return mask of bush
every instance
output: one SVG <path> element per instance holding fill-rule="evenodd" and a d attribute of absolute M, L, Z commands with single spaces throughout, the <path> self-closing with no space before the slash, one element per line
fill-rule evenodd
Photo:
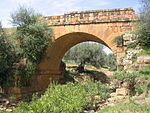
<path fill-rule="evenodd" d="M 121 35 L 116 37 L 113 41 L 114 42 L 118 45 L 116 46 L 121 46 L 122 48 L 123 44 L 123 36 L 124 34 Z"/>
<path fill-rule="evenodd" d="M 135 86 L 135 92 L 139 95 L 145 92 L 145 96 L 149 95 L 148 94 L 149 89 L 150 91 L 150 82 L 145 82 L 145 83 L 141 85 L 142 84 L 136 85 Z"/>
<path fill-rule="evenodd" d="M 0 69 L 0 85 L 4 85 L 4 84 L 6 85 L 10 78 L 10 72 L 12 71 L 10 71 L 12 68 L 13 62 L 15 61 L 14 57 L 15 57 L 14 51 L 12 50 L 14 50 L 14 46 L 13 46 L 11 41 L 10 41 L 8 37 L 5 33 L 1 25 L 1 22 L 0 24 L 0 66 L 1 64 Z"/>
<path fill-rule="evenodd" d="M 150 77 L 150 65 L 147 65 L 147 66 L 140 70 L 139 73 L 142 75 L 140 76 L 144 76 L 145 79 L 149 79 Z"/>
<path fill-rule="evenodd" d="M 134 72 L 132 73 L 118 72 L 117 72 L 113 74 L 112 79 L 117 79 L 123 81 L 127 81 L 131 83 L 134 83 L 137 76 L 138 78 L 139 74 L 139 73 Z"/>
<path fill-rule="evenodd" d="M 144 75 L 150 74 L 150 69 L 145 68 L 145 69 L 140 70 L 141 75 L 142 74 L 146 74 Z"/>
<path fill-rule="evenodd" d="M 144 93 L 145 87 L 145 85 L 135 85 L 135 92 L 139 95 L 143 93 Z"/>
<path fill-rule="evenodd" d="M 137 45 L 137 43 L 136 42 L 132 42 L 128 44 L 127 47 L 130 48 L 135 49 Z"/>
<path fill-rule="evenodd" d="M 85 108 L 85 107 L 89 106 L 92 100 L 91 97 L 94 95 L 100 95 L 101 98 L 104 99 L 108 98 L 109 93 L 109 89 L 107 86 L 103 85 L 99 82 L 88 81 L 86 84 L 76 83 L 68 83 L 65 85 L 61 85 L 51 84 L 51 85 L 47 90 L 43 96 L 39 99 L 34 99 L 29 103 L 21 103 L 18 108 L 17 108 L 12 112 L 15 113 L 21 112 L 25 113 L 29 113 L 33 112 L 38 113 L 49 113 L 47 112 L 56 113 L 82 113 Z"/>
<path fill-rule="evenodd" d="M 148 48 L 144 47 L 143 49 L 139 54 L 139 56 L 150 55 L 150 48 Z"/>
<path fill-rule="evenodd" d="M 20 43 L 17 43 L 16 48 L 16 54 L 18 58 L 17 57 L 18 61 L 16 62 L 21 64 L 24 59 L 26 59 L 26 63 L 17 67 L 15 71 L 14 70 L 14 75 L 20 76 L 25 79 L 27 79 L 33 75 L 36 70 L 37 65 L 40 61 L 42 57 L 43 56 L 44 56 L 45 49 L 50 45 L 52 33 L 52 29 L 50 29 L 48 25 L 43 21 L 40 19 L 42 18 L 39 14 L 35 13 L 34 14 L 34 10 L 25 8 L 24 7 L 20 7 L 15 13 L 11 14 L 12 21 L 11 21 L 14 26 L 18 26 L 17 27 L 15 34 L 16 40 Z"/>

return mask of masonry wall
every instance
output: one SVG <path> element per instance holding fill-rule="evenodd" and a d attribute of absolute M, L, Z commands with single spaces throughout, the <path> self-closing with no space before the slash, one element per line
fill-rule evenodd
<path fill-rule="evenodd" d="M 137 15 L 135 13 L 133 9 L 129 8 L 125 8 L 121 9 L 115 9 L 99 10 L 87 11 L 77 12 L 65 13 L 64 15 L 56 16 L 48 16 L 43 18 L 48 21 L 48 24 L 52 26 L 63 25 L 69 25 L 82 24 L 86 24 L 97 23 L 95 24 L 102 23 L 119 22 L 128 21 L 132 21 L 137 19 Z"/>

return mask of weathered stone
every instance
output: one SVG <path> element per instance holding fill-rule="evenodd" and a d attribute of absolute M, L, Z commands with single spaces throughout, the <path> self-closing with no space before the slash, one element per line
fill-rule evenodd
<path fill-rule="evenodd" d="M 113 97 L 117 96 L 116 93 L 111 93 L 110 96 Z"/>
<path fill-rule="evenodd" d="M 123 40 L 128 41 L 130 42 L 128 43 L 134 42 L 135 39 L 136 41 L 137 35 L 130 33 L 125 33 L 125 35 L 123 35 Z"/>
<path fill-rule="evenodd" d="M 130 83 L 128 82 L 123 82 L 122 85 L 123 88 L 125 88 L 129 89 L 130 87 Z"/>
<path fill-rule="evenodd" d="M 88 111 L 84 111 L 84 113 L 95 113 L 94 110 L 90 110 Z"/>
<path fill-rule="evenodd" d="M 7 112 L 12 112 L 12 109 L 6 109 Z"/>
<path fill-rule="evenodd" d="M 132 64 L 134 62 L 131 60 L 127 59 L 123 59 L 123 65 L 127 65 L 127 66 Z"/>
<path fill-rule="evenodd" d="M 114 89 L 122 87 L 121 86 L 122 81 L 120 80 L 115 79 L 113 80 L 112 80 L 110 84 L 110 88 Z"/>
<path fill-rule="evenodd" d="M 102 98 L 101 100 L 100 96 L 97 95 L 93 97 L 93 104 L 96 104 L 102 102 Z"/>
<path fill-rule="evenodd" d="M 149 64 L 150 64 L 150 56 L 139 56 L 137 59 L 137 63 L 142 64 L 142 63 Z"/>
<path fill-rule="evenodd" d="M 116 89 L 116 95 L 119 96 L 126 96 L 130 94 L 130 90 L 126 88 L 120 88 Z"/>

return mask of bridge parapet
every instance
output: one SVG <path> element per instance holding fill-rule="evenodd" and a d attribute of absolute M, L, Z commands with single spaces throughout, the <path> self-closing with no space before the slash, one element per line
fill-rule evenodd
<path fill-rule="evenodd" d="M 129 22 L 137 20 L 137 16 L 134 11 L 133 9 L 129 8 L 125 8 L 121 9 L 111 9 L 99 10 L 95 10 L 87 11 L 77 12 L 65 13 L 64 15 L 56 16 L 48 16 L 43 18 L 47 21 L 49 22 L 47 23 L 51 26 L 56 26 L 67 25 L 90 24 L 102 23 L 119 22 Z"/>

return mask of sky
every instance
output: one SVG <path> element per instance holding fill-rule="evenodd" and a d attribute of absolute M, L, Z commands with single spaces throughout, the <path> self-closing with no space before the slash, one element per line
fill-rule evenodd
<path fill-rule="evenodd" d="M 10 22 L 10 14 L 15 12 L 18 8 L 20 6 L 29 7 L 34 9 L 36 11 L 34 12 L 40 13 L 45 16 L 48 16 L 61 15 L 67 12 L 77 11 L 94 10 L 106 9 L 121 8 L 133 8 L 137 14 L 140 7 L 140 0 L 0 0 L 0 20 L 4 28 L 12 27 L 12 26 Z"/>

